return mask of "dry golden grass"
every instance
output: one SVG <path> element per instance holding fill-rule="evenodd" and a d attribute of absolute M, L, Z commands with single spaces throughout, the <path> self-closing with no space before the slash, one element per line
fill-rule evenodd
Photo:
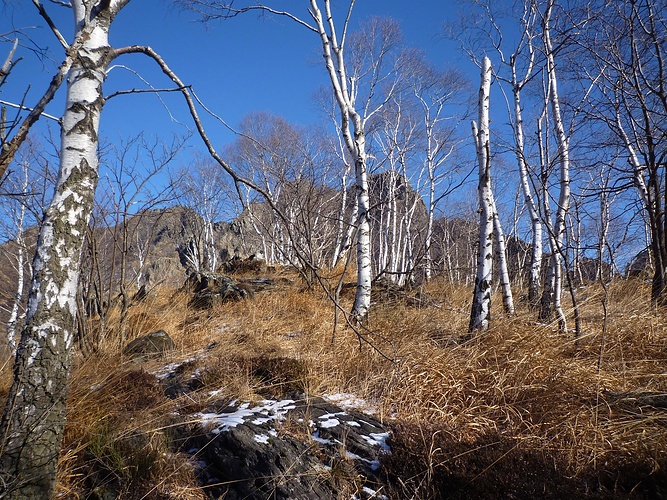
<path fill-rule="evenodd" d="M 187 296 L 167 290 L 159 291 L 131 310 L 127 340 L 162 328 L 174 338 L 176 350 L 165 358 L 139 365 L 123 357 L 117 336 L 110 334 L 93 357 L 80 361 L 73 376 L 69 420 L 61 462 L 60 493 L 70 495 L 83 491 L 93 468 L 114 470 L 128 481 L 141 471 L 145 498 L 204 498 L 187 457 L 171 451 L 166 428 L 171 410 L 197 412 L 208 403 L 210 390 L 219 390 L 218 398 L 252 398 L 278 395 L 296 390 L 315 395 L 345 392 L 367 400 L 394 429 L 394 452 L 387 465 L 388 474 L 397 486 L 391 497 L 437 498 L 443 491 L 467 491 L 456 498 L 493 496 L 488 491 L 518 497 L 511 482 L 524 482 L 523 496 L 548 496 L 530 488 L 536 484 L 560 484 L 559 491 L 600 497 L 631 492 L 637 499 L 648 494 L 641 477 L 664 478 L 667 448 L 667 410 L 654 400 L 663 393 L 667 405 L 667 337 L 665 313 L 650 307 L 649 286 L 641 281 L 620 280 L 609 286 L 606 323 L 603 316 L 604 289 L 597 283 L 578 289 L 584 336 L 576 342 L 572 334 L 559 332 L 556 325 L 537 324 L 534 314 L 521 304 L 515 317 L 505 317 L 497 311 L 490 330 L 471 339 L 466 338 L 471 289 L 436 280 L 421 291 L 440 302 L 441 307 L 412 308 L 402 300 L 375 303 L 367 328 L 360 331 L 362 339 L 340 321 L 334 337 L 334 308 L 322 291 L 300 288 L 298 277 L 288 276 L 298 284 L 257 294 L 253 300 L 230 303 L 208 312 L 187 309 Z M 167 399 L 150 373 L 169 362 L 191 358 L 204 350 L 206 354 L 192 361 L 199 370 L 202 389 L 183 398 Z M 126 453 L 152 457 L 149 464 L 127 463 Z M 108 330 L 113 333 L 118 317 L 110 317 Z M 8 385 L 5 367 L 0 387 Z M 568 310 L 568 322 L 573 326 L 572 311 Z"/>

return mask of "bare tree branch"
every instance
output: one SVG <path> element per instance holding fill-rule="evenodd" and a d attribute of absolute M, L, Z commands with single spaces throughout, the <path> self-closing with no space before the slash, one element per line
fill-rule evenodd
<path fill-rule="evenodd" d="M 32 0 L 34 5 L 36 6 L 42 18 L 45 20 L 49 27 L 65 50 L 69 49 L 69 45 L 65 39 L 57 28 L 48 14 L 42 5 L 38 0 Z"/>

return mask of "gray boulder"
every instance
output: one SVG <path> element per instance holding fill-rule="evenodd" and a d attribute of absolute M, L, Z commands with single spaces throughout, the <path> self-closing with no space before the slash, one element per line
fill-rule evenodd
<path fill-rule="evenodd" d="M 194 456 L 199 467 L 198 474 L 202 484 L 213 498 L 238 499 L 299 499 L 355 497 L 359 499 L 380 498 L 383 490 L 380 472 L 382 456 L 390 452 L 386 442 L 390 432 L 374 417 L 356 411 L 343 409 L 321 398 L 310 398 L 294 394 L 292 399 L 266 400 L 253 403 L 219 402 L 190 417 L 190 423 L 180 429 L 177 440 L 184 440 L 182 450 Z"/>
<path fill-rule="evenodd" d="M 126 345 L 122 352 L 128 356 L 157 356 L 175 348 L 175 344 L 168 334 L 163 330 L 159 330 L 135 339 Z"/>
<path fill-rule="evenodd" d="M 193 293 L 193 297 L 190 301 L 189 305 L 196 308 L 207 309 L 226 302 L 240 300 L 252 297 L 252 292 L 249 288 L 238 283 L 231 278 L 223 274 L 200 272 L 195 272 L 190 274 L 182 288 L 183 291 Z"/>

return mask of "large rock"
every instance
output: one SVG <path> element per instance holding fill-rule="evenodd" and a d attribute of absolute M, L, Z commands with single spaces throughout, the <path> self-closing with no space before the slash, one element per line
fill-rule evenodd
<path fill-rule="evenodd" d="M 226 302 L 244 299 L 252 296 L 252 291 L 248 288 L 238 283 L 228 276 L 221 274 L 201 272 L 190 273 L 182 289 L 183 290 L 194 294 L 190 302 L 191 306 L 196 308 L 207 309 Z"/>
<path fill-rule="evenodd" d="M 123 354 L 130 356 L 157 356 L 174 349 L 175 345 L 173 341 L 167 333 L 163 330 L 159 330 L 135 339 L 129 343 L 127 345 L 123 350 Z"/>
<path fill-rule="evenodd" d="M 293 395 L 294 399 L 266 400 L 254 403 L 225 402 L 209 405 L 205 410 L 190 416 L 189 420 L 197 423 L 182 427 L 177 438 L 185 440 L 182 450 L 194 455 L 199 465 L 199 476 L 202 484 L 213 498 L 238 499 L 299 499 L 355 497 L 361 499 L 382 497 L 373 495 L 381 492 L 379 471 L 382 455 L 390 452 L 386 442 L 389 433 L 378 420 L 367 414 L 346 410 L 322 399 Z"/>
<path fill-rule="evenodd" d="M 651 260 L 650 248 L 646 248 L 635 255 L 627 266 L 625 272 L 627 277 L 642 277 L 649 278 L 653 270 L 653 266 Z"/>

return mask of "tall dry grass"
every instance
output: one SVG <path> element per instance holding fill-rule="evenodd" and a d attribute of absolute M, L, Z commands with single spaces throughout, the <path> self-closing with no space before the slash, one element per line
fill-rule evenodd
<path fill-rule="evenodd" d="M 78 362 L 72 380 L 69 418 L 61 460 L 60 493 L 73 496 L 107 482 L 142 485 L 137 498 L 203 498 L 187 455 L 176 452 L 168 431 L 171 412 L 194 413 L 209 403 L 211 389 L 220 397 L 251 399 L 300 391 L 311 395 L 350 393 L 364 399 L 393 429 L 393 455 L 387 459 L 387 477 L 394 487 L 389 493 L 396 498 L 440 498 L 445 490 L 454 498 L 492 497 L 546 497 L 568 493 L 593 497 L 651 495 L 665 476 L 667 445 L 667 337 L 665 312 L 650 307 L 649 286 L 641 281 L 620 280 L 611 284 L 607 293 L 598 283 L 578 289 L 583 323 L 582 339 L 535 321 L 535 314 L 521 303 L 515 316 L 503 317 L 498 302 L 490 331 L 467 338 L 471 289 L 436 280 L 420 291 L 440 305 L 419 308 L 402 299 L 377 299 L 366 327 L 357 333 L 339 321 L 334 333 L 334 308 L 323 292 L 300 287 L 296 276 L 290 276 L 297 284 L 257 294 L 253 300 L 225 304 L 212 311 L 189 310 L 186 297 L 171 290 L 159 290 L 131 311 L 127 340 L 160 328 L 170 333 L 177 348 L 165 358 L 140 364 L 124 357 L 114 328 L 117 317 L 109 318 L 109 336 L 101 342 L 99 352 Z M 198 370 L 201 387 L 186 396 L 168 399 L 152 373 L 168 362 L 190 359 L 191 370 Z M 5 363 L 0 387 L 8 386 L 8 370 Z M 605 296 L 609 309 L 605 320 L 602 305 Z"/>

